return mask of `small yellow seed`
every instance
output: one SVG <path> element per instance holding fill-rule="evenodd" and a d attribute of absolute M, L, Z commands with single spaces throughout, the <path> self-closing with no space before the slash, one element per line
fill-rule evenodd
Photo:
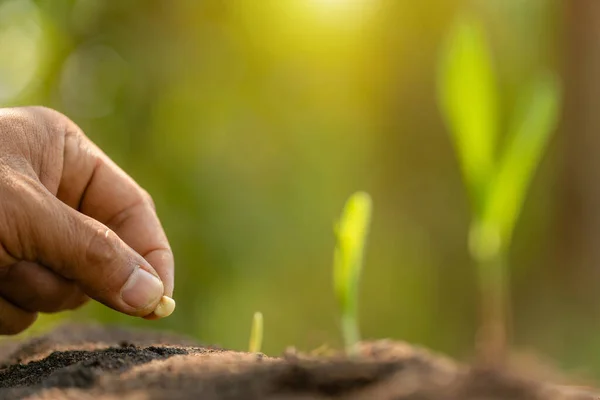
<path fill-rule="evenodd" d="M 172 314 L 174 310 L 176 305 L 175 301 L 171 298 L 167 296 L 163 296 L 154 311 L 154 314 L 159 318 L 165 318 Z"/>

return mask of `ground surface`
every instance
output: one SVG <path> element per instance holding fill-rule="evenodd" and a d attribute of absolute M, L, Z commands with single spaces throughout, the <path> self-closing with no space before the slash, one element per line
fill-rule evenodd
<path fill-rule="evenodd" d="M 367 400 L 376 399 L 414 400 L 527 399 L 599 400 L 600 396 L 588 389 L 550 385 L 504 373 L 469 369 L 450 360 L 404 344 L 386 341 L 366 343 L 362 345 L 359 359 L 352 361 L 339 356 L 304 356 L 291 351 L 279 358 L 201 347 L 188 340 L 173 336 L 97 327 L 67 326 L 41 337 L 0 347 L 0 399 L 88 399 L 101 400 L 126 398 L 135 400 L 174 399 L 249 399 L 285 400 L 334 399 Z"/>

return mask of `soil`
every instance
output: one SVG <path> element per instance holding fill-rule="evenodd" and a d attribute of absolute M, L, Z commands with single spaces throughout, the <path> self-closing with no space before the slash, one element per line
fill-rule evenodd
<path fill-rule="evenodd" d="M 329 399 L 369 400 L 373 399 L 416 400 L 440 399 L 445 400 L 524 399 L 598 400 L 600 391 L 578 387 L 560 386 L 525 377 L 515 372 L 473 368 L 407 344 L 389 341 L 366 342 L 361 344 L 358 358 L 349 359 L 339 354 L 318 355 L 304 354 L 291 350 L 276 358 L 203 346 L 180 336 L 93 326 L 69 325 L 37 338 L 0 346 L 0 399 L 41 399 L 114 400 L 123 398 L 136 400 L 181 399 L 233 400 L 242 399 L 290 400 Z"/>

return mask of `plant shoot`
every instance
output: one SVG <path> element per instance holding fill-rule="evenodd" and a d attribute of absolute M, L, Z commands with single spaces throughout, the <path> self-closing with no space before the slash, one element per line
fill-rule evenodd
<path fill-rule="evenodd" d="M 249 352 L 254 353 L 259 353 L 262 347 L 263 333 L 263 316 L 261 312 L 255 312 L 253 317 L 250 336 L 249 343 Z"/>
<path fill-rule="evenodd" d="M 371 197 L 366 192 L 357 192 L 350 197 L 346 203 L 339 221 L 336 226 L 335 232 L 337 241 L 334 253 L 334 262 L 333 269 L 334 289 L 341 315 L 341 329 L 347 353 L 353 353 L 355 345 L 360 339 L 357 311 L 359 281 L 361 273 L 366 240 L 369 231 L 372 209 Z"/>
<path fill-rule="evenodd" d="M 501 132 L 498 85 L 490 49 L 482 24 L 472 17 L 462 16 L 456 23 L 446 40 L 438 70 L 438 101 L 447 126 L 449 128 L 471 205 L 471 225 L 469 231 L 469 252 L 477 267 L 479 275 L 482 320 L 480 356 L 484 362 L 501 363 L 506 355 L 510 303 L 509 296 L 507 256 L 514 229 L 522 208 L 528 188 L 557 121 L 560 93 L 558 80 L 549 72 L 540 72 L 522 93 L 515 109 L 508 119 L 507 132 Z"/>

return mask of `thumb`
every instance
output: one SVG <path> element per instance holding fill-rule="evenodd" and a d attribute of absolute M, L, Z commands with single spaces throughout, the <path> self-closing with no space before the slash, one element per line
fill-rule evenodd
<path fill-rule="evenodd" d="M 111 230 L 101 223 L 80 213 L 56 199 L 48 193 L 48 197 L 42 202 L 37 202 L 36 210 L 30 212 L 29 235 L 28 241 L 32 241 L 32 248 L 37 261 L 64 277 L 76 282 L 88 296 L 118 311 L 135 316 L 147 316 L 153 312 L 164 293 L 164 287 L 157 273 L 144 258 L 133 250 Z"/>

